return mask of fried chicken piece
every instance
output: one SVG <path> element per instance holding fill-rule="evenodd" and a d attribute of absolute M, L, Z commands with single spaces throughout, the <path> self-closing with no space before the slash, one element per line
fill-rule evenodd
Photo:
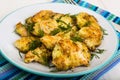
<path fill-rule="evenodd" d="M 89 64 L 89 63 L 91 56 L 88 50 L 88 49 L 85 44 L 79 42 L 75 43 L 74 44 L 71 40 L 67 39 L 62 39 L 64 40 L 60 40 L 56 45 L 52 53 L 52 58 L 53 58 L 52 62 L 56 67 L 58 70 L 66 70 L 77 67 L 78 66 L 88 66 Z"/>
<path fill-rule="evenodd" d="M 50 10 L 41 10 L 41 11 L 34 15 L 32 19 L 33 22 L 41 22 L 42 20 L 46 20 L 52 17 L 55 13 Z"/>
<path fill-rule="evenodd" d="M 16 24 L 15 32 L 20 35 L 20 36 L 25 37 L 29 35 L 28 32 L 23 24 L 19 22 L 19 23 Z"/>
<path fill-rule="evenodd" d="M 50 32 L 57 28 L 58 28 L 58 24 L 57 24 L 56 20 L 52 19 L 47 19 L 49 20 L 42 20 L 41 22 L 34 24 L 36 25 L 32 28 L 34 29 L 32 32 L 34 35 L 39 36 L 41 35 L 41 31 L 45 34 L 50 34 Z"/>
<path fill-rule="evenodd" d="M 93 22 L 93 24 L 97 23 L 94 27 L 100 28 L 99 27 L 98 22 L 96 18 L 93 16 L 85 12 L 82 12 L 76 15 L 76 21 L 79 28 L 86 27 L 92 24 Z"/>
<path fill-rule="evenodd" d="M 51 57 L 51 52 L 50 52 L 43 46 L 39 47 L 34 50 L 31 50 L 25 54 L 24 62 L 28 63 L 33 62 L 33 61 L 38 62 L 45 65 L 48 65 L 50 61 Z"/>
<path fill-rule="evenodd" d="M 43 37 L 39 40 L 46 46 L 47 49 L 51 49 L 52 50 L 57 42 L 62 38 L 59 36 L 53 36 L 47 35 Z"/>
<path fill-rule="evenodd" d="M 88 27 L 84 27 L 79 30 L 79 34 L 81 38 L 82 37 L 83 38 L 85 43 L 88 47 L 90 50 L 94 50 L 95 48 L 101 44 L 102 40 L 103 34 L 102 30 L 95 27 L 90 26 Z"/>
<path fill-rule="evenodd" d="M 29 44 L 34 40 L 36 40 L 32 37 L 23 37 L 21 38 L 17 40 L 16 40 L 14 44 L 16 48 L 22 52 L 24 52 L 28 51 L 30 47 Z"/>

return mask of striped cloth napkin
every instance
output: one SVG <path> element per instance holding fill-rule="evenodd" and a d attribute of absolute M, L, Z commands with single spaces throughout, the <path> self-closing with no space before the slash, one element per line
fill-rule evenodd
<path fill-rule="evenodd" d="M 119 51 L 118 52 L 114 58 L 110 63 L 110 64 L 107 65 L 100 70 L 98 70 L 94 72 L 81 76 L 70 78 L 58 78 L 46 77 L 40 76 L 26 72 L 16 67 L 10 63 L 0 55 L 0 80 L 96 80 L 101 76 L 108 71 L 117 64 L 120 60 L 120 56 Z M 98 13 L 107 19 L 107 20 L 112 21 L 117 24 L 120 24 L 120 18 L 109 12 L 101 9 L 100 8 L 90 4 L 84 1 L 75 0 L 79 5 L 85 7 L 94 11 Z M 54 0 L 54 2 L 61 2 L 61 0 Z M 118 34 L 120 40 L 120 33 L 116 31 Z"/>

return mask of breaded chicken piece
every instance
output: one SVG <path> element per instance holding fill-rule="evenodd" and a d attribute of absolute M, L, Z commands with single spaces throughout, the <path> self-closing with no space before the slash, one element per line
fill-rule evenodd
<path fill-rule="evenodd" d="M 77 67 L 78 66 L 82 66 L 80 65 L 84 66 L 88 66 L 89 64 L 89 63 L 91 56 L 85 44 L 81 43 L 73 43 L 71 40 L 67 39 L 62 39 L 64 40 L 60 40 L 56 45 L 52 53 L 52 58 L 53 58 L 52 62 L 56 67 L 58 70 L 66 70 Z"/>
<path fill-rule="evenodd" d="M 42 20 L 41 22 L 34 24 L 36 25 L 32 28 L 34 29 L 32 32 L 34 35 L 39 36 L 41 35 L 41 32 L 42 30 L 44 34 L 50 34 L 50 32 L 57 28 L 58 28 L 58 24 L 57 24 L 56 20 L 52 19 L 47 19 L 49 20 Z"/>
<path fill-rule="evenodd" d="M 92 23 L 97 23 L 97 19 L 93 16 L 85 12 L 82 12 L 78 14 L 77 13 L 76 18 L 78 27 L 82 28 L 83 27 L 88 26 Z"/>
<path fill-rule="evenodd" d="M 81 13 L 79 13 L 76 18 L 77 18 L 77 23 L 81 29 L 79 30 L 79 34 L 81 38 L 83 38 L 85 43 L 88 47 L 90 50 L 95 50 L 95 48 L 101 44 L 103 35 L 103 31 L 101 29 L 100 24 L 99 26 L 98 22 L 95 17 L 87 13 L 83 12 Z M 82 20 L 84 21 L 81 21 Z"/>
<path fill-rule="evenodd" d="M 34 23 L 31 16 L 29 17 L 25 20 L 25 23 L 28 24 Z"/>
<path fill-rule="evenodd" d="M 42 20 L 46 20 L 52 17 L 55 13 L 50 10 L 41 10 L 41 11 L 34 15 L 32 19 L 33 22 L 41 22 Z"/>
<path fill-rule="evenodd" d="M 24 37 L 29 35 L 28 32 L 23 24 L 19 22 L 19 23 L 16 24 L 15 32 L 21 36 Z"/>
<path fill-rule="evenodd" d="M 45 45 L 47 49 L 53 49 L 56 44 L 61 38 L 60 36 L 53 36 L 47 35 L 41 38 L 40 39 L 41 42 Z"/>
<path fill-rule="evenodd" d="M 81 15 L 77 15 L 76 17 L 77 21 L 77 24 L 79 28 L 81 28 L 86 24 L 87 24 L 88 21 L 85 19 L 83 19 Z"/>
<path fill-rule="evenodd" d="M 34 50 L 30 51 L 25 54 L 24 62 L 28 63 L 33 62 L 33 61 L 38 62 L 42 64 L 47 65 L 49 64 L 49 60 L 51 59 L 51 52 L 49 52 L 44 46 L 40 46 L 42 47 L 39 47 Z"/>
<path fill-rule="evenodd" d="M 56 20 L 58 23 L 58 27 L 59 27 L 63 30 L 67 30 L 67 28 L 73 25 L 73 21 L 72 18 L 68 15 L 64 15 L 62 16 L 58 19 Z"/>
<path fill-rule="evenodd" d="M 16 40 L 14 44 L 17 49 L 22 52 L 27 52 L 29 50 L 30 46 L 28 45 L 35 39 L 32 37 L 23 37 L 21 38 L 17 40 Z"/>
<path fill-rule="evenodd" d="M 71 17 L 69 16 L 71 15 L 66 15 L 68 14 L 64 15 L 59 19 L 65 22 L 66 24 L 70 24 L 70 26 L 73 22 Z"/>
<path fill-rule="evenodd" d="M 102 40 L 103 34 L 102 30 L 95 27 L 90 26 L 88 27 L 84 27 L 79 30 L 79 33 L 80 37 L 84 39 L 84 41 L 90 50 L 94 50 L 95 48 L 101 44 Z"/>
<path fill-rule="evenodd" d="M 58 36 L 62 38 L 63 39 L 71 39 L 71 36 L 75 34 L 77 31 L 77 30 L 76 26 L 73 26 L 70 31 L 64 32 L 62 32 L 62 31 L 55 35 L 56 36 Z"/>

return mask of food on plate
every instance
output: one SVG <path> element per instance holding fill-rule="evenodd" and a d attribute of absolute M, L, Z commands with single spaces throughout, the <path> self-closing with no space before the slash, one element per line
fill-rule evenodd
<path fill-rule="evenodd" d="M 40 11 L 34 15 L 29 17 L 25 20 L 25 23 L 20 22 L 16 23 L 15 31 L 20 37 L 20 39 L 16 40 L 14 44 L 14 45 L 19 51 L 24 53 L 24 62 L 27 63 L 33 62 L 37 62 L 44 65 L 49 66 L 52 64 L 57 70 L 67 70 L 72 69 L 76 67 L 82 66 L 86 66 L 86 67 L 90 65 L 90 62 L 92 57 L 91 52 L 95 51 L 97 47 L 101 44 L 103 36 L 103 31 L 96 18 L 93 16 L 85 12 L 81 12 L 77 14 L 72 15 L 70 14 L 66 14 L 54 12 L 50 10 L 42 10 Z"/>
<path fill-rule="evenodd" d="M 16 40 L 14 46 L 15 44 L 16 48 L 22 52 L 26 52 L 29 51 L 30 47 L 30 42 L 31 44 L 34 39 L 34 37 L 22 37 L 18 40 Z"/>
<path fill-rule="evenodd" d="M 45 48 L 46 47 L 42 45 L 41 47 L 37 47 L 36 49 L 28 51 L 25 55 L 25 57 L 24 61 L 27 63 L 29 63 L 35 61 L 45 65 L 48 65 L 51 58 L 51 52 Z"/>
<path fill-rule="evenodd" d="M 78 42 L 74 43 L 72 40 L 68 39 L 61 39 L 55 46 L 54 50 L 53 48 L 52 56 L 53 60 L 52 58 L 52 63 L 58 68 L 56 69 L 62 70 L 66 70 L 72 68 L 74 68 L 78 66 L 88 66 L 89 64 L 90 58 L 91 56 L 87 47 L 84 43 Z"/>

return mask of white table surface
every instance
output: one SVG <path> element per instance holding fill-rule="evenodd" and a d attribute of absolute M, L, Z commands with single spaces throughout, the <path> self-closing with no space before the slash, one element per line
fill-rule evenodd
<path fill-rule="evenodd" d="M 13 11 L 21 7 L 37 3 L 43 3 L 51 1 L 52 0 L 1 0 L 0 5 L 0 19 L 1 19 L 6 15 L 12 11 Z M 120 3 L 119 5 L 120 1 L 120 0 L 86 0 L 84 1 L 88 1 L 88 2 L 100 7 L 101 8 L 107 10 L 120 17 Z M 120 80 L 120 74 L 119 76 L 120 70 L 120 63 L 118 63 L 118 64 L 105 74 L 99 79 L 102 80 Z M 119 32 L 120 30 L 120 26 L 111 22 L 115 27 Z"/>

